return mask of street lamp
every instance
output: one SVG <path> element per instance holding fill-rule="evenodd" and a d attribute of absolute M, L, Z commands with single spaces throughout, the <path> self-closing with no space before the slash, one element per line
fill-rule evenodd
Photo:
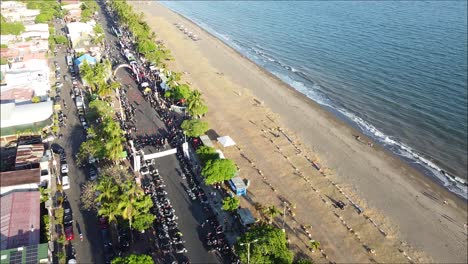
<path fill-rule="evenodd" d="M 259 241 L 259 239 L 256 239 L 250 242 L 243 243 L 239 243 L 240 247 L 241 246 L 247 245 L 247 264 L 250 264 L 250 245 L 253 243 L 255 243 Z"/>

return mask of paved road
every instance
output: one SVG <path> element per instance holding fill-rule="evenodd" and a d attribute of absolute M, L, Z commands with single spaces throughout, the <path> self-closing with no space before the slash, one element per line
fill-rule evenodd
<path fill-rule="evenodd" d="M 192 202 L 183 187 L 186 183 L 179 174 L 181 170 L 179 163 L 175 155 L 171 155 L 162 158 L 156 159 L 156 166 L 164 180 L 169 197 L 179 219 L 177 220 L 179 228 L 183 234 L 186 242 L 185 246 L 188 251 L 187 255 L 192 263 L 219 263 L 219 261 L 214 253 L 209 253 L 201 241 L 204 237 L 199 232 L 199 227 L 206 219 L 201 205 L 199 201 Z M 156 112 L 147 101 L 145 101 L 134 82 L 125 71 L 121 71 L 116 74 L 125 84 L 129 85 L 128 93 L 129 103 L 134 103 L 136 107 L 135 120 L 141 134 L 154 135 L 158 135 L 160 131 L 165 131 L 164 123 L 158 118 Z M 155 147 L 145 148 L 145 151 L 149 150 L 152 153 L 156 152 Z"/>

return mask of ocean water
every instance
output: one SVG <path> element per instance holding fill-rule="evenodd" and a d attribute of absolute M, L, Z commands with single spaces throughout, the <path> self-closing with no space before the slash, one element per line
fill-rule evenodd
<path fill-rule="evenodd" d="M 162 4 L 190 19 L 318 103 L 333 111 L 403 159 L 455 193 L 467 198 L 467 90 L 467 1 L 301 1 L 297 2 L 275 1 L 169 1 Z"/>

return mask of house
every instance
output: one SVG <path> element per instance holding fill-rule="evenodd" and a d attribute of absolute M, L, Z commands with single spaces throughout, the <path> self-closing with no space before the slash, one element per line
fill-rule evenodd
<path fill-rule="evenodd" d="M 16 103 L 31 101 L 34 96 L 34 89 L 25 87 L 26 88 L 15 88 L 2 92 L 0 96 L 2 100 L 14 101 Z"/>
<path fill-rule="evenodd" d="M 1 12 L 3 16 L 7 22 L 22 22 L 25 24 L 34 24 L 36 16 L 40 14 L 40 10 L 32 9 L 27 9 L 26 4 L 18 2 L 8 1 L 1 1 Z"/>
<path fill-rule="evenodd" d="M 33 88 L 35 96 L 46 96 L 50 89 L 50 82 L 49 80 L 50 70 L 46 60 L 33 59 L 31 60 L 18 62 L 18 63 L 13 62 L 8 65 L 3 65 L 0 67 L 0 71 L 2 74 L 2 85 L 0 88 L 0 92 L 3 93 L 9 90 L 16 88 L 24 89 L 25 88 Z"/>
<path fill-rule="evenodd" d="M 75 48 L 75 47 L 80 40 L 86 37 L 93 36 L 94 34 L 94 26 L 97 24 L 93 20 L 86 23 L 80 22 L 72 22 L 67 24 L 68 34 L 68 36 L 72 44 L 72 47 Z"/>
<path fill-rule="evenodd" d="M 0 196 L 1 206 L 1 250 L 21 247 L 38 245 L 40 241 L 40 192 L 36 190 L 37 191 L 19 191 Z"/>
<path fill-rule="evenodd" d="M 46 40 L 48 39 L 50 34 L 49 32 L 49 28 L 48 24 L 42 23 L 44 24 L 39 24 L 25 25 L 25 31 L 21 34 L 21 38 L 25 40 L 30 38 L 35 39 L 42 39 Z"/>
<path fill-rule="evenodd" d="M 81 3 L 78 2 L 80 1 L 76 1 L 76 3 L 70 3 L 62 6 L 62 10 L 64 10 L 65 14 L 66 14 L 64 18 L 64 19 L 66 23 L 75 22 L 79 21 L 81 17 L 81 11 L 82 13 L 81 7 Z"/>
<path fill-rule="evenodd" d="M 44 147 L 43 143 L 39 139 L 39 142 L 31 144 L 22 144 L 17 146 L 16 158 L 15 163 L 15 170 L 29 169 L 37 166 L 44 154 Z"/>
<path fill-rule="evenodd" d="M 42 244 L 34 245 L 24 247 L 14 248 L 9 249 L 0 251 L 1 261 L 2 264 L 14 264 L 18 263 L 18 264 L 41 263 L 52 263 L 52 261 L 49 261 L 49 247 L 47 242 Z"/>
<path fill-rule="evenodd" d="M 39 186 L 45 186 L 45 182 L 41 184 L 41 169 L 38 164 L 36 168 L 29 169 L 0 172 L 0 180 L 1 178 L 0 187 L 0 195 L 2 195 L 13 192 L 13 191 L 38 190 Z"/>
<path fill-rule="evenodd" d="M 27 129 L 40 130 L 47 126 L 51 125 L 53 122 L 53 101 L 48 101 L 36 103 L 17 103 L 8 101 L 0 103 L 1 109 L 1 121 L 0 125 L 1 129 L 1 135 L 4 136 L 14 134 L 18 131 Z"/>

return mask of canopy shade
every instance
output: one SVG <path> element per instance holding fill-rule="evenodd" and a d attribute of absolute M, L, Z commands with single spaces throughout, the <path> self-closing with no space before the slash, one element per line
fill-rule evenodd
<path fill-rule="evenodd" d="M 236 145 L 236 144 L 230 136 L 225 136 L 223 137 L 218 137 L 217 140 L 224 146 L 222 147 L 227 147 Z"/>

